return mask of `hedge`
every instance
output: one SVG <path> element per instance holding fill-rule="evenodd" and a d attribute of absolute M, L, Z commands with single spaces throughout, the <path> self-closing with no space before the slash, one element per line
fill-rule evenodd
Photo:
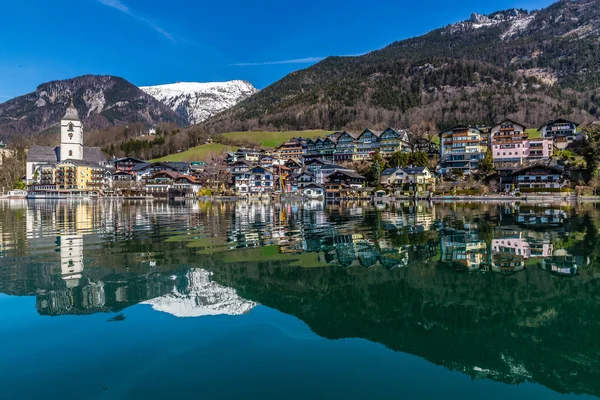
<path fill-rule="evenodd" d="M 521 189 L 517 189 L 522 193 L 573 193 L 574 191 L 573 189 L 567 188 L 519 188 Z"/>

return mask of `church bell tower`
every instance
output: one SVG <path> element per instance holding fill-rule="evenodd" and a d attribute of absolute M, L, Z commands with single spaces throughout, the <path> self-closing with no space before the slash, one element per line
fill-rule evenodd
<path fill-rule="evenodd" d="M 60 162 L 68 159 L 75 160 L 83 160 L 83 124 L 79 118 L 78 112 L 73 103 L 73 97 L 70 98 L 70 106 L 68 107 L 64 116 L 61 120 L 61 131 L 60 154 Z"/>

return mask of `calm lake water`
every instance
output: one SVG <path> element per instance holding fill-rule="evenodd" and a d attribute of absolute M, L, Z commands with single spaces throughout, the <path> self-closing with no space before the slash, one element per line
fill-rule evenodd
<path fill-rule="evenodd" d="M 600 397 L 600 205 L 534 207 L 514 204 L 421 204 L 399 203 L 375 208 L 366 202 L 325 207 L 321 204 L 199 203 L 188 205 L 137 203 L 0 202 L 0 399 L 311 398 L 446 398 L 475 399 Z"/>

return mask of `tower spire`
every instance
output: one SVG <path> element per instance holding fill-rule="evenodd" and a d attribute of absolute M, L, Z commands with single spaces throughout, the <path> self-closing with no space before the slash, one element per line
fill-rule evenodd
<path fill-rule="evenodd" d="M 79 120 L 79 116 L 77 110 L 74 106 L 74 99 L 72 95 L 70 97 L 70 104 L 66 111 L 66 112 L 62 120 Z"/>

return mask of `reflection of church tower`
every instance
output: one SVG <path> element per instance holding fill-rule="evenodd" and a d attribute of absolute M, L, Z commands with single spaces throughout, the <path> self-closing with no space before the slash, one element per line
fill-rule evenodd
<path fill-rule="evenodd" d="M 70 105 L 67 109 L 65 114 L 61 121 L 60 161 L 63 161 L 68 159 L 77 160 L 83 160 L 83 125 L 79 118 L 78 112 L 73 103 L 73 98 L 71 98 Z"/>
<path fill-rule="evenodd" d="M 59 237 L 61 261 L 61 278 L 66 281 L 68 289 L 78 286 L 81 278 L 84 267 L 83 262 L 83 235 L 68 235 Z"/>

